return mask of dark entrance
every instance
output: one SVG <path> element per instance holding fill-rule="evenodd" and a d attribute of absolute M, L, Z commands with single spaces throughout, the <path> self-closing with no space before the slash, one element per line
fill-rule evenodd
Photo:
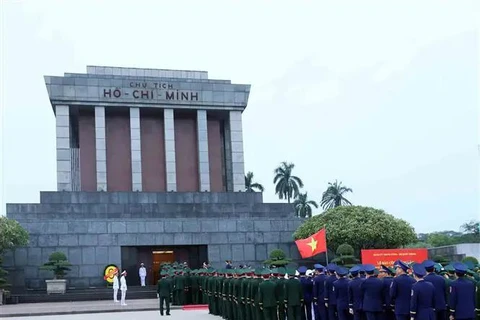
<path fill-rule="evenodd" d="M 138 270 L 142 261 L 147 269 L 147 274 L 146 283 L 149 285 L 155 285 L 159 277 L 160 264 L 163 262 L 175 262 L 182 263 L 186 262 L 191 269 L 197 269 L 201 267 L 204 261 L 207 261 L 208 255 L 207 245 L 189 246 L 121 246 L 121 252 L 122 268 L 128 271 L 128 285 L 133 286 L 140 286 L 140 280 Z"/>

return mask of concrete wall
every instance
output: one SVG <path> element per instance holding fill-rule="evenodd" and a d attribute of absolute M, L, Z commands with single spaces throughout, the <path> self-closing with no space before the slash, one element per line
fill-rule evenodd
<path fill-rule="evenodd" d="M 429 249 L 429 256 L 432 257 L 439 255 L 449 258 L 453 261 L 457 261 L 462 259 L 463 257 L 470 256 L 474 257 L 480 260 L 480 243 L 467 243 L 463 244 L 459 244 L 450 246 L 445 246 L 433 248 Z"/>
<path fill-rule="evenodd" d="M 117 193 L 97 192 L 41 192 L 41 204 L 7 204 L 7 216 L 17 220 L 30 234 L 30 245 L 25 248 L 19 248 L 7 254 L 4 261 L 5 266 L 12 270 L 11 276 L 15 286 L 37 288 L 44 286 L 44 279 L 50 278 L 51 274 L 37 269 L 40 265 L 47 261 L 49 254 L 55 251 L 65 252 L 73 266 L 68 278 L 70 287 L 103 286 L 102 274 L 107 263 L 121 264 L 121 246 L 185 245 L 208 245 L 208 259 L 213 266 L 221 267 L 226 259 L 253 264 L 258 264 L 265 260 L 272 249 L 281 248 L 294 259 L 299 259 L 298 252 L 292 240 L 292 234 L 303 220 L 294 217 L 292 204 L 266 204 L 261 202 L 261 194 L 235 193 L 165 193 L 121 192 Z"/>

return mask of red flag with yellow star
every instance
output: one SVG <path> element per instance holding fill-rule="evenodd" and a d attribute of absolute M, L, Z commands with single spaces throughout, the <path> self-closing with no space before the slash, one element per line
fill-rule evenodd
<path fill-rule="evenodd" d="M 321 230 L 309 237 L 305 239 L 296 240 L 295 242 L 302 258 L 308 258 L 327 251 L 326 238 L 326 229 L 321 229 Z"/>

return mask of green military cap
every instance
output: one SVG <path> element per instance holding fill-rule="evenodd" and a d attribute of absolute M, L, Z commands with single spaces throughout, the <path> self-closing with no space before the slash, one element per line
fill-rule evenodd
<path fill-rule="evenodd" d="M 295 276 L 296 274 L 296 270 L 294 269 L 288 268 L 287 270 L 286 268 L 286 273 L 290 276 Z"/>
<path fill-rule="evenodd" d="M 277 273 L 280 275 L 285 275 L 286 273 L 286 269 L 284 267 L 280 267 L 277 269 Z"/>
<path fill-rule="evenodd" d="M 278 268 L 274 268 L 272 269 L 271 270 L 271 274 L 278 274 Z"/>
<path fill-rule="evenodd" d="M 270 276 L 272 272 L 272 271 L 268 269 L 264 269 L 261 274 L 263 276 Z"/>
<path fill-rule="evenodd" d="M 257 275 L 262 275 L 263 269 L 261 268 L 256 268 L 254 272 L 256 276 Z"/>
<path fill-rule="evenodd" d="M 452 264 L 449 264 L 444 267 L 445 271 L 450 272 L 454 272 L 455 270 Z"/>
<path fill-rule="evenodd" d="M 443 266 L 439 263 L 435 263 L 434 266 L 434 268 L 437 273 L 440 272 L 443 268 Z"/>

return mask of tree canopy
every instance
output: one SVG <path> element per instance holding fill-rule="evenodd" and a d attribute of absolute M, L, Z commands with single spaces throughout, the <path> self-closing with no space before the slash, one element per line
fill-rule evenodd
<path fill-rule="evenodd" d="M 329 185 L 326 191 L 323 193 L 322 198 L 321 205 L 323 209 L 329 209 L 337 207 L 344 205 L 352 205 L 352 203 L 343 196 L 348 192 L 353 192 L 352 189 L 345 186 L 342 186 L 342 182 L 339 183 L 337 180 L 333 183 L 329 182 Z"/>
<path fill-rule="evenodd" d="M 302 180 L 298 177 L 293 175 L 292 172 L 295 166 L 293 163 L 288 163 L 284 161 L 279 167 L 275 169 L 274 173 L 275 173 L 274 181 L 275 187 L 275 194 L 278 194 L 279 199 L 287 199 L 290 204 L 290 199 L 295 198 L 300 194 L 300 188 L 303 188 L 303 184 Z"/>
<path fill-rule="evenodd" d="M 318 208 L 318 204 L 314 201 L 308 199 L 308 194 L 306 191 L 304 194 L 300 193 L 297 199 L 293 202 L 294 206 L 297 216 L 303 218 L 308 217 L 308 218 L 312 217 L 312 206 L 316 208 Z"/>
<path fill-rule="evenodd" d="M 340 244 L 348 243 L 357 251 L 361 249 L 390 248 L 397 248 L 416 241 L 416 235 L 412 226 L 407 222 L 401 219 L 398 219 L 382 210 L 369 207 L 357 206 L 341 206 L 329 210 L 308 220 L 299 227 L 294 234 L 294 239 L 304 239 L 326 227 L 327 244 L 330 249 L 336 250 Z"/>
<path fill-rule="evenodd" d="M 28 244 L 29 235 L 27 231 L 16 221 L 8 218 L 3 215 L 0 219 L 0 256 L 7 250 L 12 249 L 19 246 L 24 246 Z"/>
<path fill-rule="evenodd" d="M 279 249 L 275 249 L 271 251 L 269 255 L 269 259 L 265 260 L 264 263 L 265 265 L 280 267 L 288 265 L 291 261 L 291 259 L 287 258 L 285 253 L 283 250 Z"/>
<path fill-rule="evenodd" d="M 253 172 L 248 172 L 245 176 L 245 191 L 248 192 L 257 192 L 255 191 L 263 192 L 264 190 L 264 186 L 259 183 L 254 182 L 253 179 L 254 175 Z"/>

